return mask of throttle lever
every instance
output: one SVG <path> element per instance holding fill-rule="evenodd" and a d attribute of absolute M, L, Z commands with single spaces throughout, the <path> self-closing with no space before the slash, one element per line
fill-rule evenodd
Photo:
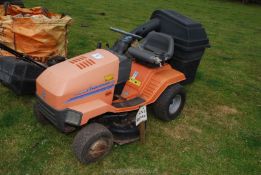
<path fill-rule="evenodd" d="M 100 40 L 97 44 L 97 49 L 101 49 L 102 47 L 102 42 Z"/>

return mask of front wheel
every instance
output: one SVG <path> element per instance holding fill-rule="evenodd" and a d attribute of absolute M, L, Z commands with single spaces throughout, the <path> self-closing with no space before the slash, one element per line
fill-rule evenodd
<path fill-rule="evenodd" d="M 176 119 L 177 117 L 181 112 L 184 106 L 186 98 L 186 96 L 184 88 L 179 84 L 175 84 L 170 86 L 161 94 L 161 95 L 153 105 L 152 104 L 153 111 L 156 117 L 164 121 L 170 121 Z"/>
<path fill-rule="evenodd" d="M 113 145 L 113 136 L 111 132 L 104 126 L 100 124 L 96 123 L 92 123 L 81 129 L 75 137 L 73 143 L 73 150 L 77 158 L 81 163 L 88 164 L 99 160 L 106 156 L 111 150 Z"/>

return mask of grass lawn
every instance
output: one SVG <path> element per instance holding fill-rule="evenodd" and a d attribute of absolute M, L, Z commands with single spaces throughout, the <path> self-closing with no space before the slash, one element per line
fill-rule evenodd
<path fill-rule="evenodd" d="M 154 9 L 174 9 L 202 23 L 208 32 L 212 47 L 206 51 L 198 72 L 196 80 L 193 84 L 186 86 L 187 94 L 187 103 L 181 116 L 176 120 L 169 123 L 161 122 L 150 115 L 147 128 L 146 144 L 135 143 L 123 146 L 115 146 L 111 154 L 102 161 L 86 166 L 80 164 L 72 153 L 71 144 L 75 133 L 67 135 L 60 133 L 52 126 L 42 126 L 36 122 L 32 112 L 32 106 L 34 102 L 34 97 L 17 97 L 11 91 L 0 85 L 0 174 L 110 174 L 139 174 L 143 173 L 152 174 L 243 174 L 257 175 L 261 173 L 261 7 L 256 5 L 243 5 L 236 1 L 214 0 L 170 0 L 166 1 L 152 0 L 120 0 L 116 1 L 102 0 L 97 1 L 85 0 L 24 0 L 27 7 L 42 5 L 53 11 L 66 13 L 73 17 L 74 22 L 70 29 L 69 42 L 69 52 L 70 57 L 95 49 L 97 41 L 108 41 L 112 44 L 119 35 L 108 30 L 111 25 L 128 31 L 147 20 Z M 89 27 L 79 27 L 85 24 Z"/>

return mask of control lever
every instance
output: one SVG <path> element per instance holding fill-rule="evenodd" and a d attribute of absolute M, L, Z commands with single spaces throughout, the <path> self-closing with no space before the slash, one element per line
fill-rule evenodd
<path fill-rule="evenodd" d="M 110 46 L 108 42 L 107 41 L 106 46 L 109 50 Z"/>
<path fill-rule="evenodd" d="M 164 65 L 165 63 L 165 54 L 163 53 L 159 55 L 159 57 L 162 61 L 162 63 L 160 64 Z"/>
<path fill-rule="evenodd" d="M 100 40 L 97 44 L 97 49 L 101 49 L 102 47 L 102 42 Z"/>

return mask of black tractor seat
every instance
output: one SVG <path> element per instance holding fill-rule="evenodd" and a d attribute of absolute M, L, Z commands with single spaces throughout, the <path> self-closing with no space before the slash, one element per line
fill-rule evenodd
<path fill-rule="evenodd" d="M 151 31 L 142 41 L 139 47 L 131 47 L 128 49 L 128 53 L 132 56 L 139 61 L 152 64 L 159 66 L 166 61 L 172 58 L 172 57 L 174 53 L 174 42 L 173 38 L 169 35 L 157 32 Z"/>

